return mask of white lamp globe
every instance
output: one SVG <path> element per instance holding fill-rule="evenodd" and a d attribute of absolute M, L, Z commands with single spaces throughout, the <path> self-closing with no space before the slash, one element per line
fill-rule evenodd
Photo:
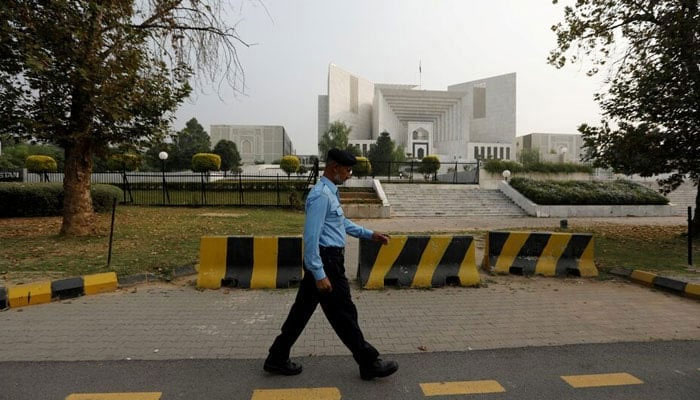
<path fill-rule="evenodd" d="M 164 151 L 161 151 L 158 156 L 162 160 L 166 160 L 168 157 L 168 153 Z"/>
<path fill-rule="evenodd" d="M 511 172 L 508 170 L 504 170 L 502 173 L 503 178 L 506 180 L 511 176 Z"/>

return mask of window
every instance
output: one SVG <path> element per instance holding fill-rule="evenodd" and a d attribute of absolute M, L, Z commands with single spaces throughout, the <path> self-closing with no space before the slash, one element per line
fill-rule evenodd
<path fill-rule="evenodd" d="M 350 91 L 349 95 L 350 99 L 350 111 L 354 113 L 358 113 L 358 77 L 350 75 Z"/>
<path fill-rule="evenodd" d="M 421 159 L 424 158 L 425 153 L 423 148 L 419 148 L 417 152 L 417 158 Z"/>
<path fill-rule="evenodd" d="M 487 159 L 491 159 L 492 155 L 492 151 L 491 153 L 492 148 L 489 145 L 487 148 Z"/>
<path fill-rule="evenodd" d="M 479 87 L 475 86 L 473 89 L 473 118 L 475 119 L 482 118 L 486 117 L 485 113 L 486 109 L 486 87 Z"/>
<path fill-rule="evenodd" d="M 362 154 L 365 155 L 367 154 L 367 145 L 368 144 L 364 143 L 362 145 Z"/>
<path fill-rule="evenodd" d="M 499 152 L 499 159 L 504 159 L 504 148 L 502 147 L 500 147 Z"/>
<path fill-rule="evenodd" d="M 474 159 L 479 159 L 479 150 L 478 146 L 474 146 Z"/>
<path fill-rule="evenodd" d="M 509 160 L 510 160 L 510 147 L 506 147 L 506 159 Z"/>

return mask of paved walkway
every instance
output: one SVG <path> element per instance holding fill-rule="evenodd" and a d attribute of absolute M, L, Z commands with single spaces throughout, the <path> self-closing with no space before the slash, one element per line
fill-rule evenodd
<path fill-rule="evenodd" d="M 416 290 L 354 291 L 362 326 L 368 339 L 384 353 L 407 353 L 427 351 L 456 351 L 510 347 L 684 339 L 700 340 L 700 302 L 652 290 L 625 282 L 578 279 L 528 278 L 514 276 L 482 277 L 489 287 Z M 128 289 L 113 293 L 0 312 L 0 359 L 5 361 L 34 360 L 85 360 L 223 358 L 262 358 L 282 323 L 295 296 L 295 290 L 236 290 L 198 291 L 183 281 L 182 286 L 161 284 Z M 318 310 L 294 350 L 293 355 L 344 355 L 349 354 Z"/>

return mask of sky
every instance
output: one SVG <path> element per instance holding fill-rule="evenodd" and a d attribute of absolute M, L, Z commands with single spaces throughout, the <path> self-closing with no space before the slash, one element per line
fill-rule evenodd
<path fill-rule="evenodd" d="M 196 118 L 209 133 L 211 124 L 252 124 L 284 126 L 298 154 L 315 154 L 317 147 L 317 95 L 327 93 L 327 71 L 330 63 L 376 83 L 419 83 L 418 64 L 422 64 L 422 89 L 446 90 L 448 85 L 516 72 L 516 136 L 534 132 L 573 133 L 582 122 L 597 124 L 601 111 L 593 99 L 594 93 L 602 89 L 602 77 L 586 77 L 584 66 L 572 64 L 559 71 L 545 62 L 549 52 L 555 47 L 556 37 L 549 27 L 563 19 L 563 4 L 552 5 L 551 0 L 264 0 L 231 0 L 230 21 L 236 23 L 241 37 L 254 46 L 238 49 L 246 78 L 245 94 L 236 94 L 228 87 L 218 90 L 207 87 L 200 88 L 176 111 L 175 129 L 180 130 L 190 118 Z"/>

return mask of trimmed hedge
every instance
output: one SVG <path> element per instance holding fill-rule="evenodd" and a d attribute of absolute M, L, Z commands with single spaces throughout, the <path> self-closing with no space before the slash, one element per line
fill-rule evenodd
<path fill-rule="evenodd" d="M 198 172 L 219 171 L 221 164 L 221 158 L 219 155 L 211 153 L 198 153 L 193 155 L 192 160 L 192 170 Z"/>
<path fill-rule="evenodd" d="M 668 204 L 668 200 L 660 194 L 649 188 L 629 181 L 622 180 L 602 182 L 596 181 L 558 181 L 550 180 L 540 181 L 518 177 L 514 177 L 509 182 L 512 187 L 536 204 L 543 205 L 663 205 Z"/>
<path fill-rule="evenodd" d="M 279 165 L 282 170 L 289 175 L 295 172 L 297 172 L 300 166 L 300 161 L 298 157 L 293 155 L 287 155 L 282 157 Z"/>
<path fill-rule="evenodd" d="M 501 160 L 488 160 L 484 162 L 483 167 L 487 172 L 500 174 L 505 170 L 511 171 L 511 173 L 522 172 L 556 173 L 574 173 L 578 172 L 585 173 L 593 173 L 593 168 L 582 164 L 570 163 L 537 162 L 526 164 L 524 165 L 515 161 Z"/>
<path fill-rule="evenodd" d="M 62 215 L 63 201 L 64 197 L 62 183 L 0 183 L 0 218 L 44 216 L 55 216 Z M 120 199 L 123 195 L 122 190 L 117 187 L 110 185 L 96 184 L 91 186 L 91 192 L 93 207 L 96 212 L 106 212 L 111 210 L 112 204 L 114 198 Z"/>
<path fill-rule="evenodd" d="M 39 155 L 31 155 L 26 158 L 25 165 L 28 171 L 33 173 L 54 172 L 57 170 L 57 163 L 55 159 L 49 156 Z"/>
<path fill-rule="evenodd" d="M 360 156 L 356 157 L 357 162 L 353 168 L 353 176 L 362 177 L 367 176 L 372 174 L 372 168 L 371 163 L 368 158 Z"/>
<path fill-rule="evenodd" d="M 136 154 L 125 153 L 123 154 L 115 154 L 109 157 L 107 161 L 107 166 L 110 171 L 134 171 L 139 169 L 142 164 L 142 160 L 141 156 Z"/>

